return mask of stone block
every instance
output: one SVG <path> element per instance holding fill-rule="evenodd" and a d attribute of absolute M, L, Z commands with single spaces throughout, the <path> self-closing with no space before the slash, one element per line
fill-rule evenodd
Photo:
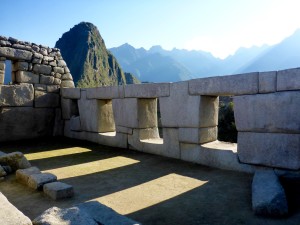
<path fill-rule="evenodd" d="M 209 142 L 214 141 L 218 140 L 217 139 L 218 128 L 215 126 L 216 127 L 200 128 L 179 128 L 179 140 L 180 142 L 189 143 L 200 144 Z"/>
<path fill-rule="evenodd" d="M 48 173 L 38 173 L 36 174 L 32 174 L 29 176 L 27 185 L 31 188 L 37 190 L 42 190 L 44 185 L 48 183 L 56 182 L 57 178 L 54 174 Z"/>
<path fill-rule="evenodd" d="M 60 98 L 59 94 L 55 93 L 48 93 L 36 90 L 35 93 L 35 107 L 38 108 L 54 108 L 59 107 L 60 103 Z"/>
<path fill-rule="evenodd" d="M 5 71 L 4 70 L 0 70 L 0 84 L 4 84 L 5 75 Z"/>
<path fill-rule="evenodd" d="M 129 128 L 121 126 L 116 126 L 116 132 L 127 134 L 132 134 L 133 130 L 132 128 Z"/>
<path fill-rule="evenodd" d="M 6 197 L 0 192 L 0 212 L 1 224 L 4 225 L 32 225 L 32 224 L 31 220 L 20 211 L 8 201 Z"/>
<path fill-rule="evenodd" d="M 157 99 L 138 99 L 138 128 L 151 128 L 156 127 L 158 126 L 157 113 Z"/>
<path fill-rule="evenodd" d="M 0 142 L 35 138 L 46 136 L 51 136 L 53 131 L 54 116 L 54 110 L 45 108 L 38 108 L 38 109 L 30 107 L 2 107 L 0 110 Z"/>
<path fill-rule="evenodd" d="M 48 65 L 36 64 L 33 67 L 33 71 L 36 73 L 50 75 L 52 71 L 52 67 Z"/>
<path fill-rule="evenodd" d="M 287 201 L 284 190 L 278 178 L 272 170 L 266 170 L 262 171 L 256 171 L 253 179 L 252 186 L 252 208 L 256 215 L 271 216 L 275 216 L 273 217 L 283 216 L 288 214 L 288 206 Z"/>
<path fill-rule="evenodd" d="M 280 92 L 265 94 L 252 95 L 238 96 L 234 97 L 234 109 L 235 121 L 237 130 L 242 132 L 246 131 L 257 132 L 270 133 L 274 132 L 279 133 L 300 133 L 299 125 L 300 123 L 299 111 L 300 111 L 300 91 L 290 91 L 288 92 Z"/>
<path fill-rule="evenodd" d="M 162 152 L 161 151 L 161 155 L 168 157 L 180 159 L 180 149 L 178 133 L 178 129 L 170 128 L 164 128 L 163 131 L 163 142 L 164 148 Z"/>
<path fill-rule="evenodd" d="M 52 93 L 59 93 L 60 91 L 60 86 L 58 85 L 47 85 L 46 88 L 47 92 Z"/>
<path fill-rule="evenodd" d="M 65 61 L 63 60 L 57 60 L 57 63 L 58 67 L 66 67 L 67 65 Z"/>
<path fill-rule="evenodd" d="M 81 126 L 80 117 L 78 116 L 72 116 L 70 120 L 70 129 L 73 131 L 81 131 Z"/>
<path fill-rule="evenodd" d="M 121 86 L 109 86 L 105 87 L 87 88 L 86 91 L 87 95 L 87 99 L 111 99 L 120 98 L 124 98 L 124 87 L 123 85 Z"/>
<path fill-rule="evenodd" d="M 70 125 L 70 120 L 64 120 L 64 136 L 70 138 L 74 138 L 76 137 L 72 137 L 72 133 L 74 132 L 71 132 Z"/>
<path fill-rule="evenodd" d="M 296 69 L 292 69 L 282 70 L 277 72 L 277 91 L 294 90 L 299 90 L 300 88 L 300 68 L 294 68 Z"/>
<path fill-rule="evenodd" d="M 32 57 L 32 53 L 29 51 L 17 49 L 12 48 L 8 47 L 1 47 L 0 50 L 0 57 L 4 57 L 8 58 L 12 60 L 26 60 L 30 61 Z"/>
<path fill-rule="evenodd" d="M 188 82 L 179 82 L 170 84 L 170 97 L 163 97 L 159 98 L 161 118 L 163 128 L 164 127 L 185 127 L 192 128 L 205 127 L 209 127 L 216 126 L 218 122 L 218 97 L 210 96 L 192 96 L 188 94 Z"/>
<path fill-rule="evenodd" d="M 73 116 L 78 116 L 79 114 L 78 106 L 78 102 L 77 100 L 61 98 L 61 102 L 62 114 L 63 119 L 69 119 Z"/>
<path fill-rule="evenodd" d="M 81 95 L 81 93 L 80 95 L 81 89 L 79 88 L 61 88 L 61 96 L 67 99 L 80 99 Z M 88 91 L 90 89 L 87 89 L 87 93 Z"/>
<path fill-rule="evenodd" d="M 136 84 L 126 85 L 125 88 L 125 97 L 128 98 L 152 98 L 165 97 L 170 95 L 170 84 L 168 83 L 150 83 L 148 84 Z"/>
<path fill-rule="evenodd" d="M 28 69 L 28 63 L 26 62 L 15 62 L 13 65 L 13 71 L 19 71 L 17 70 L 27 71 Z"/>
<path fill-rule="evenodd" d="M 259 75 L 259 93 L 267 93 L 276 92 L 277 72 L 275 71 L 271 71 L 267 72 L 260 72 Z"/>
<path fill-rule="evenodd" d="M 74 88 L 75 86 L 73 81 L 69 80 L 63 80 L 61 83 L 61 87 L 64 88 L 64 87 L 69 88 Z"/>
<path fill-rule="evenodd" d="M 10 153 L 0 156 L 0 164 L 6 164 L 11 167 L 13 171 L 16 171 L 18 169 L 23 169 L 31 167 L 31 165 L 25 157 L 21 152 L 14 152 Z"/>
<path fill-rule="evenodd" d="M 0 70 L 6 71 L 5 70 L 5 65 L 6 67 L 5 61 L 0 61 Z"/>
<path fill-rule="evenodd" d="M 35 90 L 44 91 L 46 92 L 47 90 L 47 85 L 43 84 L 34 84 L 34 88 Z"/>
<path fill-rule="evenodd" d="M 115 125 L 112 105 L 112 101 L 110 100 L 94 100 L 96 99 L 90 100 L 86 99 L 86 93 L 84 90 L 81 94 L 82 96 L 80 100 L 78 100 L 78 106 L 82 130 L 92 132 L 108 132 L 115 131 Z"/>
<path fill-rule="evenodd" d="M 36 167 L 30 167 L 26 169 L 18 169 L 16 172 L 16 178 L 18 182 L 22 183 L 27 185 L 28 181 L 30 175 L 34 174 L 38 174 L 41 173 L 39 169 Z"/>
<path fill-rule="evenodd" d="M 5 166 L 1 166 L 0 164 L 0 178 L 2 178 L 2 177 L 7 175 L 7 173 L 4 168 L 5 168 Z"/>
<path fill-rule="evenodd" d="M 63 80 L 73 80 L 73 78 L 71 74 L 69 73 L 65 73 L 67 74 L 63 74 L 61 78 Z"/>
<path fill-rule="evenodd" d="M 39 75 L 26 71 L 17 71 L 16 74 L 16 82 L 21 83 L 31 83 L 35 84 L 39 83 Z"/>
<path fill-rule="evenodd" d="M 56 108 L 55 111 L 55 117 L 53 131 L 53 136 L 63 136 L 64 134 L 64 122 L 62 118 L 62 115 L 61 108 Z"/>
<path fill-rule="evenodd" d="M 138 99 L 136 98 L 125 98 L 123 99 L 112 99 L 114 117 L 116 126 L 121 126 L 131 128 L 138 128 Z"/>
<path fill-rule="evenodd" d="M 40 75 L 40 83 L 43 84 L 50 85 L 54 84 L 54 79 L 56 79 L 52 76 L 50 76 Z"/>
<path fill-rule="evenodd" d="M 239 74 L 238 75 L 222 76 L 203 78 L 196 79 L 188 81 L 189 83 L 189 93 L 193 95 L 198 95 L 221 96 L 243 95 L 248 94 L 257 94 L 259 89 L 258 90 L 259 85 L 258 80 L 258 74 L 256 71 L 255 73 Z"/>
<path fill-rule="evenodd" d="M 73 197 L 74 195 L 74 191 L 73 186 L 62 182 L 51 182 L 53 183 L 48 183 L 43 186 L 43 191 L 46 195 L 55 200 L 67 198 Z"/>
<path fill-rule="evenodd" d="M 33 106 L 34 90 L 33 85 L 31 84 L 22 84 L 20 85 L 4 85 L 0 86 L 0 107 L 7 106 Z"/>
<path fill-rule="evenodd" d="M 53 72 L 57 73 L 64 74 L 64 68 L 60 67 L 53 67 Z"/>
<path fill-rule="evenodd" d="M 276 167 L 285 169 L 298 170 L 300 169 L 300 134 L 293 134 L 271 133 L 260 133 L 242 132 L 238 132 L 238 154 L 239 158 L 242 163 L 246 163 L 266 166 L 269 167 Z"/>

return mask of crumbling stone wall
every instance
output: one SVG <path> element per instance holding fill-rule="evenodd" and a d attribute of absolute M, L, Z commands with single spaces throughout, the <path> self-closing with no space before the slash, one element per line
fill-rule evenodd
<path fill-rule="evenodd" d="M 86 140 L 105 145 L 133 149 L 224 169 L 252 172 L 260 166 L 292 170 L 300 170 L 300 117 L 298 116 L 300 108 L 300 69 L 290 69 L 288 70 L 204 78 L 174 83 L 147 84 L 131 85 L 115 87 L 105 87 L 82 89 L 62 89 L 62 112 L 65 123 L 64 135 L 68 137 Z M 238 132 L 238 144 L 217 142 L 218 110 L 218 96 L 234 96 L 234 107 L 235 119 Z M 159 136 L 157 124 L 157 99 L 159 99 L 163 137 Z"/>
<path fill-rule="evenodd" d="M 62 130 L 60 118 L 60 96 L 59 92 L 61 87 L 74 87 L 71 74 L 67 66 L 60 53 L 59 49 L 36 44 L 34 43 L 19 41 L 13 38 L 8 38 L 0 36 L 0 141 L 5 141 L 22 139 L 39 137 L 47 135 L 51 135 L 62 134 Z M 5 67 L 5 60 L 10 60 L 12 65 L 11 78 L 12 81 L 10 85 L 4 85 Z"/>

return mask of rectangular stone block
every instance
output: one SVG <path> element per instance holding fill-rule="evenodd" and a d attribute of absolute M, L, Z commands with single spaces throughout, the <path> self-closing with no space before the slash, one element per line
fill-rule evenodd
<path fill-rule="evenodd" d="M 54 82 L 55 78 L 52 76 L 50 76 L 40 75 L 40 83 L 43 84 L 50 85 L 54 84 Z"/>
<path fill-rule="evenodd" d="M 4 85 L 0 86 L 0 107 L 7 106 L 33 106 L 34 90 L 33 85 L 31 84 L 22 84 L 20 85 Z"/>
<path fill-rule="evenodd" d="M 28 69 L 28 63 L 26 62 L 15 62 L 13 65 L 13 71 L 19 71 L 17 70 L 27 71 Z"/>
<path fill-rule="evenodd" d="M 111 99 L 120 98 L 124 98 L 124 86 L 122 85 L 120 86 L 109 86 L 105 87 L 89 88 L 86 89 L 87 95 L 87 99 Z"/>
<path fill-rule="evenodd" d="M 5 70 L 5 65 L 6 67 L 5 61 L 0 61 L 0 70 L 6 71 Z"/>
<path fill-rule="evenodd" d="M 80 118 L 79 116 L 72 116 L 70 120 L 70 129 L 73 131 L 81 131 L 81 127 Z"/>
<path fill-rule="evenodd" d="M 267 133 L 238 132 L 238 157 L 241 162 L 246 163 L 266 166 L 269 167 L 277 167 L 285 169 L 298 170 L 300 169 L 300 134 Z"/>
<path fill-rule="evenodd" d="M 249 73 L 245 74 L 234 75 L 224 76 L 212 77 L 195 79 L 189 81 L 189 93 L 193 95 L 199 95 L 220 96 L 230 96 L 235 95 L 254 94 L 258 93 L 258 89 L 259 85 L 258 80 L 258 73 Z"/>
<path fill-rule="evenodd" d="M 132 134 L 133 130 L 134 129 L 120 126 L 116 126 L 116 132 L 121 133 L 128 134 Z"/>
<path fill-rule="evenodd" d="M 17 71 L 16 74 L 16 81 L 19 83 L 31 83 L 35 84 L 39 83 L 39 75 L 26 71 Z"/>
<path fill-rule="evenodd" d="M 163 145 L 164 147 L 162 153 L 161 151 L 161 155 L 168 157 L 179 159 L 180 159 L 180 147 L 179 140 L 178 129 L 170 128 L 164 128 L 163 131 Z"/>
<path fill-rule="evenodd" d="M 17 49 L 12 48 L 8 47 L 1 47 L 0 50 L 0 57 L 4 57 L 8 58 L 12 60 L 26 60 L 30 61 L 32 57 L 32 53 L 29 51 Z"/>
<path fill-rule="evenodd" d="M 47 85 L 46 88 L 47 92 L 52 93 L 59 93 L 60 91 L 60 86 L 58 85 Z"/>
<path fill-rule="evenodd" d="M 82 130 L 92 132 L 108 132 L 115 131 L 115 125 L 112 105 L 112 101 L 110 100 L 90 100 L 86 99 L 86 90 L 81 93 L 82 96 L 80 100 L 78 100 L 78 105 L 81 124 L 81 126 Z"/>
<path fill-rule="evenodd" d="M 299 125 L 300 123 L 299 110 L 300 112 L 300 91 L 291 91 L 287 92 L 279 92 L 267 94 L 249 95 L 242 96 L 238 96 L 234 97 L 234 110 L 235 120 L 236 126 L 238 131 L 244 131 L 261 132 L 268 133 L 272 132 L 281 133 L 300 133 Z"/>
<path fill-rule="evenodd" d="M 126 98 L 122 99 L 112 99 L 114 117 L 116 126 L 121 126 L 131 128 L 138 128 L 138 102 L 137 98 Z"/>
<path fill-rule="evenodd" d="M 79 88 L 61 88 L 61 96 L 67 99 L 80 99 L 81 95 L 81 89 Z"/>
<path fill-rule="evenodd" d="M 4 70 L 0 70 L 0 84 L 4 84 L 5 75 L 5 71 Z"/>
<path fill-rule="evenodd" d="M 179 128 L 179 140 L 180 142 L 189 143 L 200 144 L 210 142 L 217 140 L 217 137 L 218 129 L 215 125 L 215 127 L 203 128 Z"/>
<path fill-rule="evenodd" d="M 41 91 L 37 91 L 36 89 L 35 94 L 35 101 L 34 101 L 36 109 L 37 108 L 54 108 L 59 107 L 60 103 L 60 98 L 59 94 L 55 93 L 48 93 Z"/>
<path fill-rule="evenodd" d="M 170 84 L 170 97 L 163 97 L 159 98 L 161 118 L 163 128 L 164 127 L 185 127 L 192 128 L 205 127 L 209 127 L 216 126 L 218 122 L 218 97 L 210 96 L 192 96 L 188 94 L 188 82 L 179 82 Z"/>
<path fill-rule="evenodd" d="M 168 83 L 150 83 L 148 84 L 136 84 L 126 85 L 125 88 L 125 97 L 128 98 L 134 97 L 137 98 L 152 98 L 165 97 L 170 95 L 170 84 Z"/>
<path fill-rule="evenodd" d="M 151 128 L 156 127 L 158 126 L 157 115 L 157 99 L 138 99 L 138 125 L 139 127 L 137 128 Z"/>
<path fill-rule="evenodd" d="M 69 99 L 61 98 L 61 102 L 62 114 L 63 119 L 68 120 L 73 116 L 77 116 L 79 115 L 78 104 L 78 100 Z"/>
<path fill-rule="evenodd" d="M 275 71 L 271 71 L 267 72 L 260 72 L 259 75 L 259 93 L 267 93 L 276 92 L 277 72 Z"/>
<path fill-rule="evenodd" d="M 53 132 L 53 136 L 64 136 L 64 120 L 62 119 L 62 115 L 61 108 L 56 108 L 55 111 L 55 116 Z"/>
<path fill-rule="evenodd" d="M 35 138 L 46 136 L 52 136 L 53 131 L 54 119 L 55 115 L 53 109 L 43 108 L 38 109 L 30 107 L 2 107 L 0 110 L 0 142 Z"/>
<path fill-rule="evenodd" d="M 39 173 L 35 174 L 32 174 L 29 176 L 27 185 L 31 188 L 37 190 L 42 190 L 44 185 L 48 183 L 54 182 L 58 179 L 57 178 L 54 174 L 48 173 Z"/>
<path fill-rule="evenodd" d="M 31 168 L 23 169 L 18 169 L 16 172 L 16 180 L 19 182 L 27 185 L 28 181 L 30 175 L 35 174 L 41 173 L 39 169 L 36 167 L 29 167 Z"/>
<path fill-rule="evenodd" d="M 300 88 L 300 68 L 294 68 L 296 69 L 292 69 L 282 70 L 277 72 L 277 91 L 294 90 L 299 90 Z"/>
<path fill-rule="evenodd" d="M 51 182 L 53 183 L 48 183 L 43 186 L 43 192 L 48 196 L 54 200 L 69 198 L 74 196 L 74 191 L 73 186 L 62 182 Z"/>
<path fill-rule="evenodd" d="M 63 80 L 61 83 L 61 88 L 74 88 L 75 86 L 73 81 L 69 80 Z"/>
<path fill-rule="evenodd" d="M 48 65 L 39 64 L 35 64 L 33 67 L 33 71 L 36 73 L 44 74 L 49 75 L 50 75 L 52 71 L 52 67 Z"/>

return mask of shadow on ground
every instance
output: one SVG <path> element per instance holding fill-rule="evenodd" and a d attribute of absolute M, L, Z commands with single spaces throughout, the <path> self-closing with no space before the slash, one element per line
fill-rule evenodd
<path fill-rule="evenodd" d="M 96 200 L 133 219 L 147 225 L 184 224 L 265 224 L 295 224 L 299 225 L 300 217 L 300 207 L 299 182 L 289 181 L 284 182 L 290 202 L 290 212 L 289 218 L 275 219 L 256 217 L 251 210 L 251 187 L 252 175 L 241 173 L 214 169 L 180 161 L 124 149 L 110 148 L 86 142 L 64 138 L 51 138 L 53 139 L 22 141 L 2 144 L 0 150 L 6 152 L 19 151 L 23 152 L 33 165 L 38 167 L 43 171 L 51 172 L 57 175 L 60 181 L 73 185 L 75 190 L 75 196 L 71 199 L 56 201 L 49 199 L 41 192 L 34 191 L 16 182 L 14 175 L 7 177 L 5 181 L 0 183 L 0 191 L 19 209 L 26 215 L 33 219 L 45 210 L 53 206 L 68 207 L 87 201 Z"/>

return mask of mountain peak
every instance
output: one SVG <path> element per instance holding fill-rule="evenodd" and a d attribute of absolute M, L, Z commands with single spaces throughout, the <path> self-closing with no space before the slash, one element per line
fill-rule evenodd
<path fill-rule="evenodd" d="M 164 50 L 160 45 L 156 45 L 152 46 L 149 50 L 149 52 L 160 52 Z"/>

